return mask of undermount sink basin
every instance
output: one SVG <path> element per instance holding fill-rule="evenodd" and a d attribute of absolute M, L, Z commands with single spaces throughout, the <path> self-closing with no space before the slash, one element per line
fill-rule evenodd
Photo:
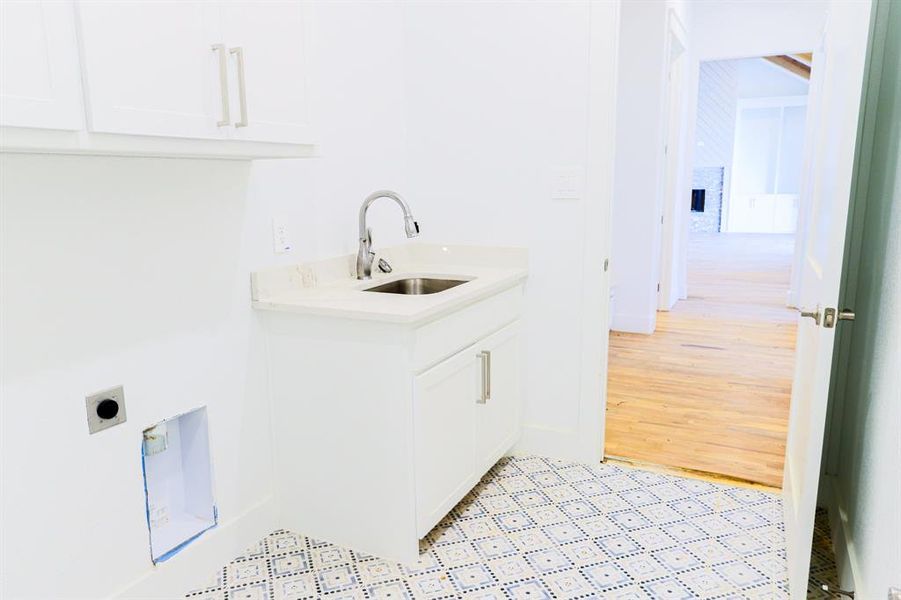
<path fill-rule="evenodd" d="M 424 278 L 406 278 L 364 289 L 363 291 L 409 295 L 419 295 L 432 294 L 447 290 L 467 282 L 466 280 L 452 279 Z"/>

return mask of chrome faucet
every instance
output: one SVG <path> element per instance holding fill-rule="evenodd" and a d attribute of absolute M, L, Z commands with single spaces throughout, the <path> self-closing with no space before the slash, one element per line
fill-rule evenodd
<path fill-rule="evenodd" d="M 405 231 L 408 238 L 419 236 L 419 227 L 412 215 L 409 205 L 395 191 L 381 190 L 368 195 L 362 204 L 359 215 L 359 248 L 356 263 L 356 277 L 360 280 L 370 279 L 373 261 L 375 254 L 372 250 L 372 243 L 371 230 L 366 223 L 366 217 L 368 209 L 375 200 L 384 197 L 393 199 L 403 210 Z"/>

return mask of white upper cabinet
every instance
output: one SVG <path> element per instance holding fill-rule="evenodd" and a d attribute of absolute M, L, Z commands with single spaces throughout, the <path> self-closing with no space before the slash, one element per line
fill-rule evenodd
<path fill-rule="evenodd" d="M 3 0 L 0 4 L 0 126 L 4 126 L 69 130 L 79 130 L 84 126 L 75 29 L 73 18 L 73 5 L 69 2 L 54 1 L 38 2 L 34 1 L 20 2 Z"/>
<path fill-rule="evenodd" d="M 223 33 L 234 65 L 233 95 L 237 102 L 233 113 L 234 135 L 237 139 L 276 142 L 301 143 L 310 139 L 308 84 L 308 20 L 306 6 L 298 2 L 270 1 L 252 1 L 248 2 L 224 2 L 221 9 Z"/>
<path fill-rule="evenodd" d="M 217 125 L 219 105 L 215 102 L 220 92 L 217 57 L 212 45 L 221 42 L 217 6 L 211 2 L 194 1 L 172 2 L 116 2 L 87 0 L 79 3 L 79 17 L 86 85 L 86 100 L 89 130 L 95 132 L 200 138 L 222 138 L 223 133 Z"/>
<path fill-rule="evenodd" d="M 300 0 L 241 2 L 204 0 L 156 1 L 81 0 L 75 3 L 2 0 L 0 104 L 0 150 L 14 151 L 248 158 L 313 156 L 316 150 L 309 119 L 308 41 L 310 26 L 305 3 Z"/>

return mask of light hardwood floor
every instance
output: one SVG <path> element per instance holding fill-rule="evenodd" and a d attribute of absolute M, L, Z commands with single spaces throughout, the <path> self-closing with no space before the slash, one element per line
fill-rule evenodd
<path fill-rule="evenodd" d="M 657 330 L 652 336 L 611 332 L 605 454 L 612 456 L 723 475 L 781 488 L 796 334 L 796 312 L 785 307 L 793 245 L 793 236 L 742 234 L 693 234 L 689 250 L 688 299 L 678 302 L 670 312 L 658 312 Z"/>

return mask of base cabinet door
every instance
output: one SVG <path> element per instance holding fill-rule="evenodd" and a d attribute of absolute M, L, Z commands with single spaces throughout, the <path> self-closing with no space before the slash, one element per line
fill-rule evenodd
<path fill-rule="evenodd" d="M 474 414 L 478 390 L 478 361 L 474 348 L 457 354 L 414 378 L 414 413 L 416 488 L 416 523 L 418 536 L 422 537 L 431 530 L 478 481 L 474 453 L 475 445 Z"/>
<path fill-rule="evenodd" d="M 517 440 L 520 429 L 520 345 L 521 341 L 520 326 L 517 321 L 476 344 L 479 361 L 479 398 L 475 412 L 476 468 L 480 474 L 486 472 Z"/>

